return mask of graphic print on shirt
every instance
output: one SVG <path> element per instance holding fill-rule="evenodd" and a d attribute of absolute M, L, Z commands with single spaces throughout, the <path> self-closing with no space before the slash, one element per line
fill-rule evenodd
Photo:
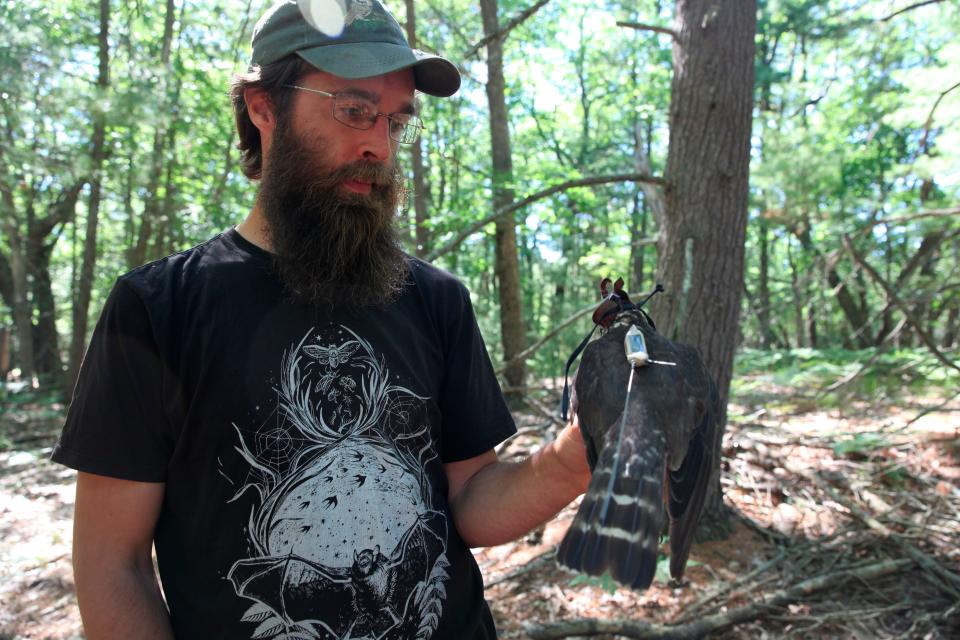
<path fill-rule="evenodd" d="M 233 425 L 239 439 L 237 450 L 251 468 L 231 501 L 252 490 L 258 496 L 247 525 L 251 556 L 236 561 L 226 574 L 238 596 L 253 601 L 241 620 L 250 623 L 251 637 L 261 639 L 429 639 L 437 627 L 446 595 L 448 572 L 446 516 L 435 507 L 425 466 L 436 457 L 427 424 L 415 424 L 425 398 L 390 381 L 390 371 L 366 341 L 341 325 L 329 340 L 313 329 L 283 355 L 276 408 L 269 420 L 248 431 Z"/>

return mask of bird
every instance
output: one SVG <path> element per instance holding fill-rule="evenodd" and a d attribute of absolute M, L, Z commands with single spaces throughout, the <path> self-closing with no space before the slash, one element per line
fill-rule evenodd
<path fill-rule="evenodd" d="M 607 295 L 608 278 L 600 283 L 604 298 L 593 319 L 605 332 L 586 346 L 572 386 L 571 409 L 579 424 L 592 474 L 588 488 L 572 523 L 558 548 L 557 559 L 562 566 L 596 577 L 606 574 L 622 585 L 639 591 L 649 588 L 656 574 L 659 543 L 665 512 L 669 518 L 670 574 L 676 581 L 682 579 L 714 466 L 716 422 L 719 411 L 717 388 L 696 348 L 672 341 L 659 334 L 649 316 L 630 300 L 619 279 L 612 294 Z M 633 326 L 644 338 L 647 356 L 628 360 L 624 339 Z"/>

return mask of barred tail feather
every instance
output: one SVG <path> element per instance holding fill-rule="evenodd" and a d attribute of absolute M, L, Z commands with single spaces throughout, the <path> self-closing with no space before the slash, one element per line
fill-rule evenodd
<path fill-rule="evenodd" d="M 646 589 L 651 585 L 656 570 L 658 546 L 663 517 L 664 439 L 661 431 L 648 424 L 641 429 L 628 427 L 623 434 L 618 456 L 615 437 L 608 437 L 586 493 L 574 520 L 559 547 L 557 558 L 560 564 L 589 575 L 600 576 L 606 571 L 619 583 L 634 589 Z M 610 435 L 618 436 L 619 424 L 607 430 Z"/>

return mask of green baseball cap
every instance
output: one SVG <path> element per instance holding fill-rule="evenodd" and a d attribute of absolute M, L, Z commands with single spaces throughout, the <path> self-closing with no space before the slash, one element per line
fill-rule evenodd
<path fill-rule="evenodd" d="M 260 18 L 253 32 L 251 66 L 268 64 L 295 53 L 317 69 L 345 78 L 366 78 L 408 68 L 413 70 L 416 90 L 438 97 L 449 97 L 459 89 L 461 78 L 456 66 L 442 57 L 411 49 L 399 24 L 379 0 L 282 0 L 277 2 Z"/>

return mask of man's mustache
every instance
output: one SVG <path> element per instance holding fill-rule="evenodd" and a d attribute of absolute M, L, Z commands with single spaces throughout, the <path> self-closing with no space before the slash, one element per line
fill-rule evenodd
<path fill-rule="evenodd" d="M 368 183 L 377 188 L 385 188 L 393 186 L 398 186 L 399 172 L 396 167 L 386 165 L 381 163 L 359 160 L 325 172 L 320 172 L 311 179 L 310 187 L 331 188 L 349 180 L 353 180 Z M 298 173 L 298 167 L 291 166 L 286 168 L 290 174 Z"/>

